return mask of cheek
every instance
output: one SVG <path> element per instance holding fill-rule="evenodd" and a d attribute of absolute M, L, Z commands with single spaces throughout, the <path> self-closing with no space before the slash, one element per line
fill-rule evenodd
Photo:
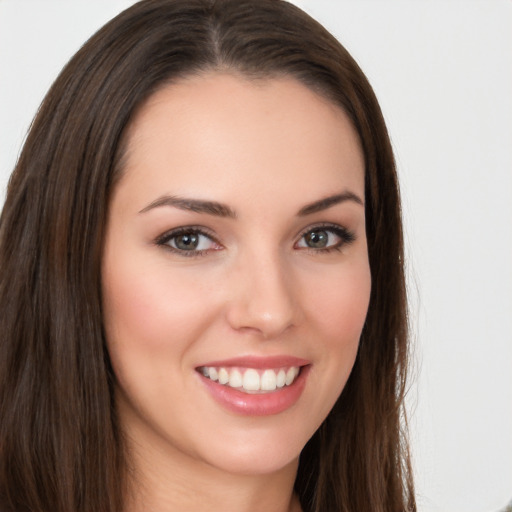
<path fill-rule="evenodd" d="M 138 344 L 148 347 L 153 346 L 158 346 L 163 336 L 162 330 L 165 323 L 172 323 L 172 318 L 169 318 L 165 298 L 161 295 L 164 290 L 161 284 L 148 278 L 140 269 L 133 273 L 127 272 L 120 266 L 116 268 L 112 267 L 105 273 L 104 284 L 104 309 L 105 325 L 109 346 L 116 345 L 131 345 L 136 340 Z"/>
<path fill-rule="evenodd" d="M 329 412 L 341 393 L 352 370 L 356 358 L 361 334 L 366 317 L 371 289 L 371 279 L 368 265 L 363 262 L 349 268 L 342 269 L 336 274 L 331 273 L 330 278 L 323 281 L 321 292 L 311 299 L 310 303 L 315 321 L 310 323 L 318 329 L 317 341 L 317 349 L 320 363 L 314 367 L 310 377 L 315 390 L 323 389 L 317 396 L 325 396 L 325 401 L 317 403 L 318 411 L 317 417 L 323 420 Z"/>
<path fill-rule="evenodd" d="M 129 258 L 124 258 L 121 251 L 106 252 L 103 270 L 103 302 L 105 329 L 108 351 L 120 390 L 128 402 L 144 417 L 151 417 L 147 404 L 157 404 L 156 409 L 165 408 L 165 399 L 169 400 L 169 389 L 181 389 L 183 368 L 190 364 L 187 354 L 190 348 L 196 342 L 209 319 L 216 316 L 215 306 L 210 295 L 201 290 L 205 287 L 201 279 L 191 279 L 190 272 L 172 271 L 166 263 L 136 256 L 138 251 L 131 250 Z"/>
<path fill-rule="evenodd" d="M 210 296 L 202 291 L 203 286 L 199 280 L 187 279 L 180 272 L 170 272 L 168 268 L 161 268 L 160 264 L 145 265 L 133 258 L 127 262 L 117 258 L 115 265 L 105 265 L 103 289 L 104 295 L 104 316 L 109 342 L 122 342 L 126 344 L 130 341 L 148 348 L 162 349 L 171 347 L 175 352 L 177 348 L 176 342 L 182 338 L 175 334 L 185 334 L 193 329 L 197 322 L 197 312 L 209 310 L 206 298 Z M 169 343 L 172 338 L 173 343 Z"/>
<path fill-rule="evenodd" d="M 323 292 L 314 297 L 311 306 L 317 319 L 327 334 L 326 339 L 330 340 L 336 346 L 347 344 L 357 344 L 364 324 L 368 308 L 371 288 L 371 278 L 368 264 L 360 263 L 336 275 L 332 275 L 325 281 Z"/>
<path fill-rule="evenodd" d="M 111 259 L 106 258 L 103 274 L 103 300 L 104 320 L 107 345 L 112 365 L 118 382 L 125 391 L 130 392 L 133 382 L 146 382 L 157 374 L 150 375 L 151 365 L 144 363 L 158 355 L 163 356 L 165 349 L 165 338 L 162 322 L 166 317 L 163 307 L 164 301 L 155 300 L 160 295 L 158 283 L 153 283 L 149 280 L 143 268 L 132 268 L 122 260 L 111 255 Z M 138 388 L 138 393 L 145 391 Z M 108 263 L 115 260 L 115 264 Z M 161 356 L 161 360 L 167 360 Z"/>

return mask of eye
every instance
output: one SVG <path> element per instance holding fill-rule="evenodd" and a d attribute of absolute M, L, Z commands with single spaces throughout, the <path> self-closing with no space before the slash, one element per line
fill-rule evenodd
<path fill-rule="evenodd" d="M 349 244 L 355 240 L 355 235 L 341 226 L 333 225 L 321 225 L 309 229 L 302 234 L 296 246 L 298 248 L 310 249 L 320 251 L 340 250 L 343 245 Z"/>
<path fill-rule="evenodd" d="M 162 235 L 156 240 L 156 244 L 160 246 L 164 246 L 175 252 L 185 256 L 195 256 L 211 250 L 218 250 L 222 248 L 212 237 L 201 229 L 192 227 L 186 227 L 173 230 Z"/>

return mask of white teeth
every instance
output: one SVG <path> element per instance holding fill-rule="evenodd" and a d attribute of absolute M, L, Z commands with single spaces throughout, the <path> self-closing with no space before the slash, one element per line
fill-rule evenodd
<path fill-rule="evenodd" d="M 229 381 L 229 374 L 225 368 L 220 368 L 220 370 L 218 372 L 218 379 L 220 384 L 227 384 Z"/>
<path fill-rule="evenodd" d="M 261 390 L 270 391 L 272 391 L 276 389 L 276 375 L 275 371 L 271 370 L 265 370 L 262 375 L 261 378 L 261 382 L 260 384 Z"/>
<path fill-rule="evenodd" d="M 285 368 L 260 370 L 249 368 L 245 369 L 229 368 L 222 367 L 218 368 L 214 367 L 203 367 L 199 369 L 203 375 L 211 380 L 216 381 L 220 384 L 248 392 L 269 391 L 273 391 L 290 385 L 294 382 L 300 371 L 300 367 L 291 367 Z"/>
<path fill-rule="evenodd" d="M 260 377 L 257 371 L 253 369 L 249 369 L 244 372 L 243 378 L 243 383 L 242 385 L 245 390 L 252 391 L 256 391 L 260 389 Z"/>
<path fill-rule="evenodd" d="M 237 370 L 232 370 L 229 376 L 229 386 L 235 388 L 237 388 L 242 387 L 243 382 L 242 378 L 242 374 Z"/>
<path fill-rule="evenodd" d="M 287 372 L 285 381 L 286 385 L 290 385 L 294 380 L 296 376 L 295 371 L 295 370 L 292 366 Z"/>
<path fill-rule="evenodd" d="M 283 388 L 286 382 L 286 375 L 285 371 L 281 369 L 277 374 L 276 383 L 277 388 Z"/>

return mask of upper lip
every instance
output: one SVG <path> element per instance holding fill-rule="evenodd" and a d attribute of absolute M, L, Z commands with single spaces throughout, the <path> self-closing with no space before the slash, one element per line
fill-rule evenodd
<path fill-rule="evenodd" d="M 240 367 L 260 369 L 267 369 L 287 367 L 299 367 L 309 365 L 310 361 L 297 357 L 286 355 L 264 356 L 248 355 L 227 359 L 212 361 L 199 365 L 199 368 L 204 367 Z"/>

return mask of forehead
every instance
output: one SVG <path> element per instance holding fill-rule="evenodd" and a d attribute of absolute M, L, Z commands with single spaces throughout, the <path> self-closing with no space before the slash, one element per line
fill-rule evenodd
<path fill-rule="evenodd" d="M 127 150 L 123 180 L 128 179 L 141 191 L 145 190 L 149 194 L 165 193 L 202 195 L 213 194 L 220 200 L 234 191 L 267 194 L 272 191 L 278 195 L 289 189 L 296 189 L 299 185 L 315 199 L 319 196 L 332 194 L 333 189 L 352 188 L 364 196 L 364 164 L 359 139 L 346 114 L 336 105 L 315 93 L 294 79 L 287 77 L 253 80 L 232 74 L 210 73 L 184 79 L 159 90 L 144 104 L 135 117 L 127 133 Z"/>

